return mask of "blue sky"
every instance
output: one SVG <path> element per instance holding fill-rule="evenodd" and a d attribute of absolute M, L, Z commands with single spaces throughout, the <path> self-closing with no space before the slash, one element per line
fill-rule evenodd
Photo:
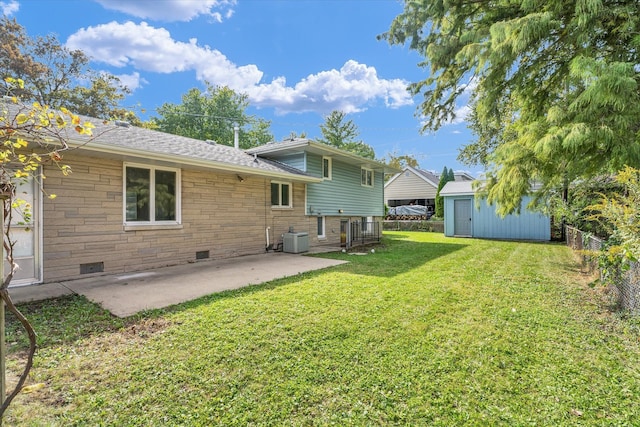
<path fill-rule="evenodd" d="M 293 132 L 313 138 L 321 137 L 320 128 L 325 116 L 333 110 L 345 111 L 358 128 L 361 140 L 374 148 L 378 159 L 392 153 L 415 155 L 423 169 L 439 171 L 445 166 L 477 175 L 481 170 L 460 164 L 456 159 L 459 147 L 473 139 L 464 121 L 465 104 L 459 105 L 460 114 L 455 123 L 447 124 L 436 133 L 420 134 L 421 118 L 415 116 L 420 97 L 412 98 L 405 89 L 408 84 L 426 78 L 428 71 L 417 66 L 422 58 L 406 47 L 389 45 L 375 37 L 388 29 L 394 17 L 401 13 L 404 4 L 397 0 L 3 0 L 0 4 L 4 14 L 16 19 L 30 36 L 55 34 L 62 43 L 73 49 L 83 49 L 92 59 L 91 68 L 116 74 L 133 92 L 124 103 L 126 107 L 144 111 L 143 120 L 156 114 L 154 110 L 166 102 L 180 103 L 182 95 L 194 87 L 203 89 L 205 80 L 215 85 L 227 85 L 238 92 L 247 93 L 252 107 L 249 112 L 272 122 L 271 131 L 278 141 Z"/>

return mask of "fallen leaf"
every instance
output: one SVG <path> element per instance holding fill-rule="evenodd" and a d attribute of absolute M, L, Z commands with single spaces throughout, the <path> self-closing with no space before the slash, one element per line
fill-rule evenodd
<path fill-rule="evenodd" d="M 45 384 L 43 383 L 37 383 L 35 384 L 23 387 L 21 391 L 24 393 L 31 393 L 39 390 L 45 387 Z"/>
<path fill-rule="evenodd" d="M 583 415 L 583 412 L 576 409 L 571 409 L 570 413 L 575 416 L 580 417 Z"/>

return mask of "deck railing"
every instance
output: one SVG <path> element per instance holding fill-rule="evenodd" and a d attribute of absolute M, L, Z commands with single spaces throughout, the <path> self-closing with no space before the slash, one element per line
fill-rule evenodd
<path fill-rule="evenodd" d="M 381 230 L 380 222 L 363 222 L 358 221 L 354 222 L 351 222 L 351 228 L 350 232 L 351 240 L 351 245 L 358 245 L 362 244 L 380 242 Z"/>

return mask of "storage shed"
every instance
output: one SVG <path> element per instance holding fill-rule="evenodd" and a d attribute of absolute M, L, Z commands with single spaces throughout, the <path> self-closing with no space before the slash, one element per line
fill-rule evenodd
<path fill-rule="evenodd" d="M 502 219 L 496 212 L 496 206 L 489 205 L 484 199 L 476 207 L 475 194 L 471 182 L 452 182 L 447 183 L 439 193 L 444 199 L 444 232 L 447 237 L 469 237 L 493 239 L 550 241 L 551 235 L 550 217 L 526 208 L 531 199 L 527 196 L 523 197 L 521 214 L 510 214 Z"/>

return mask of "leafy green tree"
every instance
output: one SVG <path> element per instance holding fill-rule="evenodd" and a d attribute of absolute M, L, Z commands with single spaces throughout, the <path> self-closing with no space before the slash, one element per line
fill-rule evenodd
<path fill-rule="evenodd" d="M 318 142 L 324 143 L 346 151 L 351 152 L 365 158 L 374 159 L 375 155 L 374 149 L 369 145 L 357 139 L 359 132 L 355 123 L 351 120 L 346 120 L 346 113 L 337 110 L 331 112 L 325 119 L 325 123 L 320 126 L 322 137 L 318 139 Z"/>
<path fill-rule="evenodd" d="M 444 218 L 444 197 L 440 196 L 440 192 L 445 185 L 449 180 L 449 171 L 445 165 L 440 176 L 435 201 L 435 216 L 439 218 Z"/>
<path fill-rule="evenodd" d="M 523 195 L 529 193 L 532 181 L 542 184 L 534 200 L 538 202 L 552 191 L 566 192 L 574 181 L 613 172 L 628 164 L 637 165 L 640 161 L 640 36 L 640 3 L 636 0 L 451 0 L 445 1 L 417 0 L 405 3 L 404 11 L 394 19 L 388 32 L 380 36 L 393 44 L 406 44 L 427 58 L 421 65 L 430 68 L 429 78 L 411 85 L 411 93 L 425 96 L 419 112 L 427 118 L 425 129 L 437 129 L 454 117 L 457 105 L 465 91 L 472 96 L 472 127 L 478 139 L 462 151 L 460 158 L 469 163 L 482 163 L 487 169 L 486 193 L 489 202 L 498 202 L 498 213 L 504 214 L 519 210 Z"/>
<path fill-rule="evenodd" d="M 609 236 L 604 245 L 602 251 L 599 255 L 599 263 L 603 273 L 603 278 L 605 282 L 615 278 L 621 271 L 627 269 L 630 261 L 638 261 L 640 257 L 640 170 L 627 166 L 616 175 L 616 183 L 622 186 L 622 191 L 607 195 L 602 194 L 599 202 L 588 207 L 593 213 L 591 217 L 601 223 L 608 232 Z"/>
<path fill-rule="evenodd" d="M 419 168 L 419 164 L 417 159 L 413 156 L 408 154 L 402 155 L 399 154 L 394 151 L 393 153 L 390 153 L 381 160 L 392 167 L 399 169 L 404 169 L 407 167 Z M 385 175 L 385 181 L 388 181 L 393 176 L 389 175 Z"/>
<path fill-rule="evenodd" d="M 591 179 L 578 181 L 571 184 L 570 189 L 567 195 L 560 191 L 549 194 L 547 206 L 543 211 L 554 218 L 564 219 L 564 223 L 572 226 L 584 232 L 590 233 L 606 240 L 611 232 L 613 225 L 600 216 L 597 221 L 593 209 L 594 202 L 604 197 L 613 197 L 624 192 L 624 188 L 613 175 L 595 177 Z M 557 229 L 556 233 L 561 234 L 562 230 Z M 554 224 L 558 227 L 563 224 Z"/>
<path fill-rule="evenodd" d="M 393 152 L 384 157 L 383 161 L 390 166 L 400 169 L 403 169 L 407 167 L 419 168 L 419 163 L 415 156 L 408 154 L 401 155 L 395 152 Z"/>
<path fill-rule="evenodd" d="M 274 139 L 270 131 L 270 122 L 247 114 L 246 111 L 249 106 L 248 95 L 237 93 L 227 86 L 216 86 L 206 83 L 206 92 L 193 88 L 183 95 L 181 104 L 164 103 L 158 110 L 160 116 L 151 120 L 159 130 L 169 133 L 204 140 L 210 140 L 220 144 L 234 146 L 234 125 L 239 125 L 239 138 L 240 148 L 246 149 L 269 142 Z"/>
<path fill-rule="evenodd" d="M 102 119 L 111 119 L 118 115 L 119 104 L 129 92 L 117 77 L 103 72 L 97 72 L 89 68 L 89 58 L 81 50 L 71 50 L 62 45 L 53 34 L 43 37 L 30 38 L 23 27 L 14 20 L 4 17 L 0 19 L 0 77 L 21 79 L 24 83 L 24 87 L 19 89 L 20 93 L 13 93 L 20 96 L 23 101 L 34 101 L 57 109 L 66 108 L 78 114 L 83 114 Z M 78 82 L 88 82 L 88 86 L 83 86 Z"/>

